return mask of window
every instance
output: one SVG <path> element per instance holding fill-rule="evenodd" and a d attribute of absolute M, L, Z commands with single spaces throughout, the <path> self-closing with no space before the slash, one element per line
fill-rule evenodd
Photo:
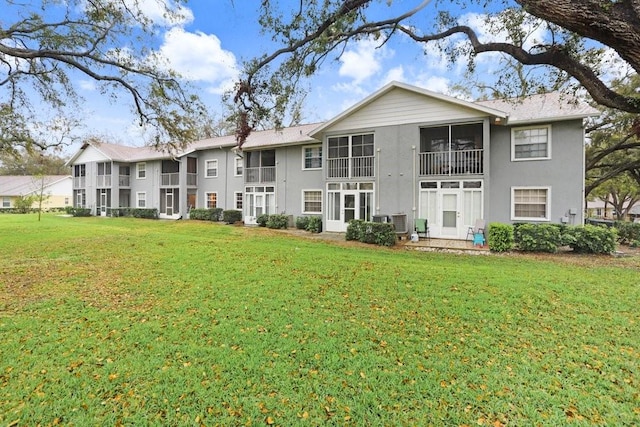
<path fill-rule="evenodd" d="M 146 177 L 146 163 L 137 163 L 137 178 L 140 179 L 145 179 Z"/>
<path fill-rule="evenodd" d="M 318 169 L 322 168 L 322 146 L 314 146 L 312 147 L 303 147 L 303 169 Z"/>
<path fill-rule="evenodd" d="M 86 176 L 86 165 L 82 164 L 80 165 L 74 165 L 73 172 L 73 176 L 76 177 L 82 177 Z"/>
<path fill-rule="evenodd" d="M 234 176 L 242 176 L 243 174 L 243 158 L 237 157 L 235 158 L 234 159 L 235 164 L 234 171 Z"/>
<path fill-rule="evenodd" d="M 11 202 L 10 198 L 5 196 L 2 201 L 2 207 L 5 208 L 10 208 L 11 206 Z"/>
<path fill-rule="evenodd" d="M 137 199 L 137 207 L 140 208 L 146 208 L 146 193 L 144 192 L 138 192 L 136 193 Z"/>
<path fill-rule="evenodd" d="M 303 192 L 303 213 L 314 213 L 312 214 L 322 213 L 322 190 L 307 190 Z"/>
<path fill-rule="evenodd" d="M 235 209 L 238 210 L 242 210 L 243 208 L 243 193 L 241 192 L 234 192 L 235 205 Z"/>
<path fill-rule="evenodd" d="M 217 193 L 213 192 L 211 193 L 207 193 L 205 194 L 206 198 L 206 207 L 209 209 L 217 208 Z"/>
<path fill-rule="evenodd" d="M 512 161 L 525 160 L 551 159 L 551 126 L 544 126 L 538 127 L 520 128 L 512 129 Z"/>
<path fill-rule="evenodd" d="M 65 206 L 69 205 L 70 199 L 69 201 L 69 197 L 65 197 L 64 200 L 64 204 Z"/>
<path fill-rule="evenodd" d="M 549 220 L 549 210 L 550 188 L 527 188 L 512 188 L 512 220 Z"/>
<path fill-rule="evenodd" d="M 78 189 L 80 190 L 74 190 L 74 199 L 75 203 L 74 207 L 79 208 L 85 208 L 86 204 L 86 190 L 82 189 Z"/>
<path fill-rule="evenodd" d="M 218 160 L 206 160 L 205 163 L 205 177 L 210 178 L 219 176 L 218 175 Z"/>
<path fill-rule="evenodd" d="M 374 177 L 374 134 L 370 134 L 364 134 L 348 136 L 330 137 L 327 142 L 328 151 L 326 163 L 327 175 L 330 178 L 341 178 Z"/>

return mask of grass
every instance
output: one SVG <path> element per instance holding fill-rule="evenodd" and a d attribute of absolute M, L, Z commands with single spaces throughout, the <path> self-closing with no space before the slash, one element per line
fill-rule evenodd
<path fill-rule="evenodd" d="M 47 214 L 39 223 L 34 216 L 0 215 L 0 424 L 5 425 L 435 425 L 632 425 L 640 423 L 640 363 L 639 264 L 636 258 L 610 263 L 596 257 L 588 266 L 526 257 L 449 255 L 341 245 L 297 238 L 268 230 L 191 221 L 166 222 L 120 218 L 65 218 Z"/>

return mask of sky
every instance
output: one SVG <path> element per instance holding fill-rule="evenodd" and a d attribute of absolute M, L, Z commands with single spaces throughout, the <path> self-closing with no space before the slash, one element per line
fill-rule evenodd
<path fill-rule="evenodd" d="M 267 35 L 261 34 L 258 19 L 259 0 L 189 0 L 184 11 L 185 20 L 166 24 L 158 35 L 156 46 L 150 46 L 164 55 L 173 68 L 180 73 L 195 87 L 213 115 L 221 118 L 224 110 L 221 103 L 222 93 L 232 87 L 238 77 L 243 61 L 271 52 L 278 48 Z M 317 75 L 305 83 L 309 88 L 302 114 L 302 123 L 312 123 L 328 120 L 392 81 L 399 81 L 444 94 L 455 95 L 454 86 L 463 82 L 466 58 L 452 65 L 448 64 L 442 53 L 434 46 L 424 47 L 401 35 L 393 38 L 383 46 L 372 40 L 363 40 L 349 45 L 339 59 L 325 61 Z M 80 94 L 86 101 L 78 115 L 85 118 L 84 134 L 100 136 L 113 142 L 136 146 L 144 145 L 144 139 L 130 109 L 130 104 L 110 103 L 96 88 L 95 82 L 80 75 L 76 82 Z M 373 4 L 372 14 L 379 17 L 394 16 L 419 4 L 424 0 L 396 0 L 392 2 L 381 0 Z M 486 82 L 503 71 L 496 54 L 488 53 L 477 56 L 477 76 Z M 462 20 L 478 32 L 482 41 L 490 39 L 483 22 L 483 9 L 463 11 Z M 451 7 L 449 2 L 431 2 L 412 19 L 414 24 L 429 22 L 442 7 Z M 164 21 L 153 0 L 139 0 L 149 15 L 159 21 Z M 543 34 L 531 29 L 530 44 L 545 38 Z M 295 7 L 299 0 L 280 0 L 279 5 Z M 129 101 L 125 96 L 120 100 Z"/>

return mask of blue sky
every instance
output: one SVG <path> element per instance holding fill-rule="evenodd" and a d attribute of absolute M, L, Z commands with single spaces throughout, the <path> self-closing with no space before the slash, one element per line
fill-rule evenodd
<path fill-rule="evenodd" d="M 166 57 L 174 69 L 181 73 L 195 86 L 212 112 L 220 117 L 222 112 L 220 95 L 234 83 L 243 61 L 264 53 L 271 53 L 276 47 L 267 36 L 261 35 L 257 19 L 260 0 L 190 0 L 185 11 L 187 18 L 184 22 L 166 25 L 158 36 L 156 48 Z M 308 82 L 310 89 L 303 113 L 303 122 L 308 123 L 330 119 L 392 80 L 413 84 L 436 92 L 457 95 L 451 91 L 454 84 L 461 83 L 466 58 L 451 67 L 436 47 L 425 48 L 402 36 L 397 36 L 380 48 L 375 41 L 365 40 L 349 45 L 340 59 L 326 61 L 318 74 Z M 77 83 L 82 95 L 87 101 L 82 115 L 87 116 L 84 133 L 102 136 L 112 141 L 132 145 L 143 145 L 144 141 L 128 104 L 110 104 L 95 89 L 94 82 L 80 76 Z M 397 10 L 405 11 L 420 4 L 422 0 L 395 0 L 390 7 L 386 0 L 375 3 L 373 13 L 383 17 L 395 16 Z M 501 71 L 501 65 L 496 54 L 484 54 L 477 57 L 478 73 L 485 82 Z M 483 9 L 462 11 L 462 20 L 478 31 L 482 41 L 490 37 L 483 28 Z M 449 2 L 431 2 L 412 21 L 422 26 L 431 22 L 438 8 Z M 154 0 L 140 0 L 150 15 L 162 20 L 153 6 Z M 530 43 L 544 39 L 542 32 L 531 30 Z M 298 0 L 280 0 L 281 5 L 297 5 Z"/>

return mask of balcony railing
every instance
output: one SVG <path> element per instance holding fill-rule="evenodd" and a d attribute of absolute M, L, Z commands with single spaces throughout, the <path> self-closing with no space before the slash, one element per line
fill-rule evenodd
<path fill-rule="evenodd" d="M 350 178 L 371 177 L 375 177 L 374 168 L 374 156 L 368 156 L 364 157 L 340 158 L 327 159 L 327 176 L 330 178 Z"/>
<path fill-rule="evenodd" d="M 475 149 L 473 150 L 450 151 L 438 152 L 428 152 L 419 154 L 419 174 L 423 176 L 427 175 L 432 176 L 467 175 L 476 175 L 483 174 L 483 149 Z"/>
<path fill-rule="evenodd" d="M 80 176 L 78 177 L 73 177 L 73 188 L 85 188 L 86 186 L 86 177 L 84 176 Z"/>
<path fill-rule="evenodd" d="M 97 175 L 96 183 L 96 187 L 99 188 L 104 188 L 111 187 L 112 178 L 111 175 Z"/>
<path fill-rule="evenodd" d="M 187 186 L 197 186 L 197 174 L 195 173 L 187 173 Z"/>
<path fill-rule="evenodd" d="M 161 173 L 160 178 L 161 176 L 161 180 L 160 185 L 163 186 L 178 186 L 179 184 L 179 173 L 177 172 L 175 173 Z"/>
<path fill-rule="evenodd" d="M 249 167 L 245 169 L 245 182 L 250 183 L 260 182 L 264 183 L 269 182 L 275 182 L 276 178 L 276 170 L 275 166 L 271 167 Z"/>
<path fill-rule="evenodd" d="M 130 176 L 128 175 L 119 175 L 119 187 L 130 187 Z"/>

